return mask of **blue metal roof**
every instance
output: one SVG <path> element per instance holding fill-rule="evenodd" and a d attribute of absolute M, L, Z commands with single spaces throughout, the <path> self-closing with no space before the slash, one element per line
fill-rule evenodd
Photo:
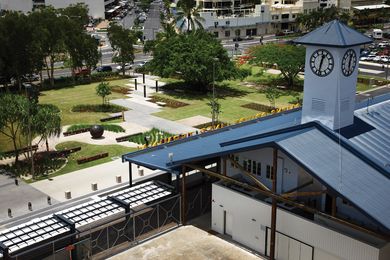
<path fill-rule="evenodd" d="M 353 144 L 360 148 L 363 152 L 369 156 L 373 157 L 376 162 L 383 167 L 390 173 L 390 100 L 373 105 L 368 108 L 368 114 L 367 112 L 367 108 L 362 108 L 354 112 L 356 117 L 357 117 L 374 128 L 373 130 L 366 132 L 349 139 Z"/>
<path fill-rule="evenodd" d="M 276 115 L 253 120 L 224 128 L 219 130 L 198 135 L 166 144 L 136 152 L 123 155 L 124 160 L 148 167 L 153 169 L 172 170 L 178 162 L 190 160 L 216 156 L 220 154 L 230 152 L 232 147 L 226 148 L 220 147 L 220 143 L 231 141 L 250 135 L 264 133 L 300 124 L 301 110 L 295 110 L 292 112 L 287 112 Z M 173 153 L 173 161 L 171 162 L 168 157 L 169 153 Z M 233 149 L 239 149 L 242 147 L 238 146 Z M 275 140 L 271 138 L 267 141 Z M 265 138 L 262 142 L 266 142 Z"/>
<path fill-rule="evenodd" d="M 390 181 L 389 177 L 381 173 L 359 157 L 356 153 L 352 152 L 333 140 L 328 136 L 318 129 L 314 128 L 303 133 L 298 133 L 282 140 L 276 142 L 280 148 L 301 164 L 322 182 L 325 186 L 329 187 L 349 201 L 383 226 L 390 230 L 390 202 L 389 198 L 390 186 Z"/>
<path fill-rule="evenodd" d="M 344 24 L 337 20 L 334 20 L 322 26 L 299 38 L 293 41 L 298 44 L 311 45 L 325 46 L 336 47 L 341 47 L 341 48 L 354 46 L 371 43 L 372 39 L 356 31 Z"/>

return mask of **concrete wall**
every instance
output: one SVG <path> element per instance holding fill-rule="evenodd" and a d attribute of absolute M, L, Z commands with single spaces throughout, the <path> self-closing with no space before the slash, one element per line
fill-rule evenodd
<path fill-rule="evenodd" d="M 271 219 L 271 206 L 265 202 L 259 201 L 217 184 L 213 184 L 212 191 L 212 229 L 220 233 L 224 233 L 224 210 L 232 217 L 232 239 L 245 245 L 265 255 L 265 250 L 266 228 L 270 227 Z M 367 244 L 342 234 L 319 225 L 313 222 L 278 208 L 277 213 L 277 231 L 309 245 L 314 247 L 314 260 L 344 259 L 359 260 L 383 260 L 379 258 L 379 249 Z M 385 247 L 383 253 L 389 251 Z"/>
<path fill-rule="evenodd" d="M 45 2 L 47 6 L 51 5 L 56 8 L 64 8 L 72 4 L 83 3 L 84 3 L 88 6 L 89 10 L 89 15 L 95 18 L 104 18 L 105 16 L 105 7 L 104 0 L 46 0 Z"/>
<path fill-rule="evenodd" d="M 32 11 L 33 5 L 33 1 L 31 0 L 0 0 L 0 9 L 14 11 L 20 11 L 26 13 Z"/>

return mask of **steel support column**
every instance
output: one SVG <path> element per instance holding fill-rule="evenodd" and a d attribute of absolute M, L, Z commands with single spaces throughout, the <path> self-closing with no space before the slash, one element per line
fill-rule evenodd
<path fill-rule="evenodd" d="M 186 211 L 187 207 L 186 190 L 186 166 L 182 166 L 182 195 L 182 206 L 182 220 L 181 220 L 183 225 L 186 225 Z"/>
<path fill-rule="evenodd" d="M 132 187 L 132 164 L 133 163 L 129 162 L 129 186 Z"/>

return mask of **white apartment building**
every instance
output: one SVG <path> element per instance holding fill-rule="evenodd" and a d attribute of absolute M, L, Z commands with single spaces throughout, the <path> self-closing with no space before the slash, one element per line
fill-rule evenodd
<path fill-rule="evenodd" d="M 89 10 L 89 15 L 94 18 L 98 19 L 99 18 L 105 18 L 105 6 L 114 1 L 115 0 L 55 0 L 0 0 L 0 10 L 19 11 L 26 13 L 31 11 L 35 8 L 41 6 L 52 6 L 55 8 L 64 8 L 72 4 L 84 3 L 88 6 Z"/>

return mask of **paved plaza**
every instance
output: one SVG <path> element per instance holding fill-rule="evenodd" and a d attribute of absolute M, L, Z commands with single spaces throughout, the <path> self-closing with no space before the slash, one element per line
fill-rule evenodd
<path fill-rule="evenodd" d="M 111 260 L 125 260 L 129 259 L 150 260 L 177 260 L 181 259 L 202 260 L 218 259 L 229 260 L 252 260 L 265 259 L 254 255 L 243 249 L 204 231 L 193 226 L 187 225 L 189 226 L 183 226 L 130 249 L 126 251 L 109 258 Z"/>

